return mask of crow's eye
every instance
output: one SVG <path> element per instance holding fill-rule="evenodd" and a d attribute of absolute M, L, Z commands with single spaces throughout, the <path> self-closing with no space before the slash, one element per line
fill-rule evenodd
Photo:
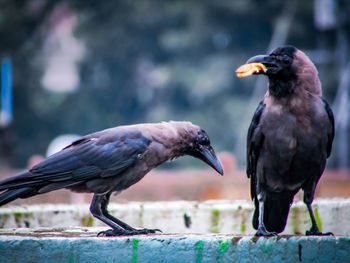
<path fill-rule="evenodd" d="M 209 145 L 210 143 L 210 141 L 208 137 L 203 137 L 200 143 L 203 145 Z"/>
<path fill-rule="evenodd" d="M 196 139 L 197 143 L 200 145 L 206 145 L 210 144 L 209 138 L 203 134 L 199 134 Z"/>
<path fill-rule="evenodd" d="M 285 64 L 289 64 L 290 62 L 290 57 L 286 55 L 283 55 L 281 59 L 281 61 Z"/>

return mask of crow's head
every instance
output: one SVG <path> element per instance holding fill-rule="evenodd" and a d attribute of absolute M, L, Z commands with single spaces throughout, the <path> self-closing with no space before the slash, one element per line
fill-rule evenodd
<path fill-rule="evenodd" d="M 310 87 L 319 85 L 318 75 L 315 66 L 303 52 L 292 46 L 283 46 L 275 49 L 268 55 L 258 55 L 251 58 L 246 62 L 247 63 L 236 70 L 238 77 L 243 77 L 255 74 L 263 74 L 269 77 L 269 88 L 270 94 L 276 97 L 284 97 L 294 92 L 296 86 L 301 84 L 301 82 L 310 82 Z"/>
<path fill-rule="evenodd" d="M 217 158 L 214 150 L 210 143 L 210 140 L 208 136 L 205 131 L 201 129 L 201 130 L 194 134 L 193 135 L 190 143 L 187 148 L 186 146 L 185 153 L 186 154 L 192 156 L 201 160 L 205 162 L 223 176 L 223 169 L 220 160 Z"/>
<path fill-rule="evenodd" d="M 266 70 L 260 70 L 254 74 L 263 74 L 267 75 L 271 79 L 277 78 L 283 80 L 288 80 L 295 77 L 295 72 L 292 65 L 293 65 L 294 55 L 298 49 L 292 46 L 284 46 L 275 49 L 268 55 L 258 55 L 251 58 L 246 62 L 247 64 L 254 63 L 259 63 L 263 64 L 266 68 Z"/>
<path fill-rule="evenodd" d="M 222 165 L 220 161 L 217 157 L 213 148 L 211 145 L 210 140 L 208 136 L 205 131 L 201 129 L 198 125 L 195 125 L 190 122 L 186 121 L 171 121 L 163 123 L 163 129 L 161 129 L 161 133 L 158 139 L 161 140 L 163 145 L 168 145 L 165 147 L 172 149 L 172 159 L 180 157 L 180 156 L 189 155 L 203 161 L 214 169 L 223 176 L 223 170 Z"/>

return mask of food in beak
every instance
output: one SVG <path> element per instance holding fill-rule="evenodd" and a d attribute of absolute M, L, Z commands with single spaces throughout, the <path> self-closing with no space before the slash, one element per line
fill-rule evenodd
<path fill-rule="evenodd" d="M 265 73 L 267 69 L 265 65 L 261 63 L 249 63 L 241 66 L 236 70 L 237 77 L 246 77 L 251 75 L 255 73 L 260 73 L 258 72 L 262 71 Z"/>

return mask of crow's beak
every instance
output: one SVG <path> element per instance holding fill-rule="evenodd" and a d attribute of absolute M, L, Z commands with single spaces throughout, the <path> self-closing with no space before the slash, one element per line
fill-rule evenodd
<path fill-rule="evenodd" d="M 239 67 L 236 71 L 237 76 L 240 77 L 246 77 L 255 74 L 264 74 L 268 75 L 270 71 L 274 71 L 274 70 L 278 69 L 278 62 L 277 64 L 275 58 L 268 55 L 258 55 L 251 58 L 243 65 Z"/>
<path fill-rule="evenodd" d="M 222 175 L 224 174 L 222 165 L 220 161 L 217 157 L 213 148 L 209 145 L 210 146 L 205 146 L 201 145 L 199 148 L 195 153 L 191 154 L 192 155 L 197 158 L 205 162 L 220 174 Z"/>
<path fill-rule="evenodd" d="M 245 63 L 259 63 L 263 64 L 267 67 L 277 67 L 277 66 L 275 58 L 268 55 L 258 55 L 248 59 L 249 60 Z"/>
<path fill-rule="evenodd" d="M 264 65 L 267 69 L 271 67 L 278 67 L 278 63 L 277 65 L 275 58 L 271 56 L 267 55 L 257 55 L 247 60 L 246 64 L 255 63 L 260 63 Z"/>
<path fill-rule="evenodd" d="M 246 64 L 253 63 L 263 63 L 268 59 L 266 58 L 270 56 L 262 55 L 257 55 L 255 56 L 254 56 L 250 58 L 246 61 Z"/>

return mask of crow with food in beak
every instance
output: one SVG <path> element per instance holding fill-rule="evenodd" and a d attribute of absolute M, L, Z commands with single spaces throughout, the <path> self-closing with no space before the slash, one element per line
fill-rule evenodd
<path fill-rule="evenodd" d="M 242 66 L 238 68 L 236 72 L 238 77 L 243 77 L 255 74 L 264 74 L 269 78 L 268 90 L 258 107 L 254 115 L 248 131 L 247 142 L 247 175 L 250 179 L 251 191 L 251 196 L 255 204 L 253 223 L 257 236 L 265 236 L 276 235 L 284 230 L 289 212 L 294 196 L 301 188 L 304 192 L 303 200 L 308 209 L 311 220 L 311 229 L 306 231 L 306 235 L 329 235 L 333 233 L 321 233 L 317 225 L 311 204 L 312 204 L 317 184 L 325 168 L 326 160 L 330 155 L 334 136 L 334 118 L 331 108 L 322 96 L 321 85 L 316 67 L 304 53 L 292 46 L 282 46 L 274 50 L 268 55 L 261 55 L 252 57 Z"/>

